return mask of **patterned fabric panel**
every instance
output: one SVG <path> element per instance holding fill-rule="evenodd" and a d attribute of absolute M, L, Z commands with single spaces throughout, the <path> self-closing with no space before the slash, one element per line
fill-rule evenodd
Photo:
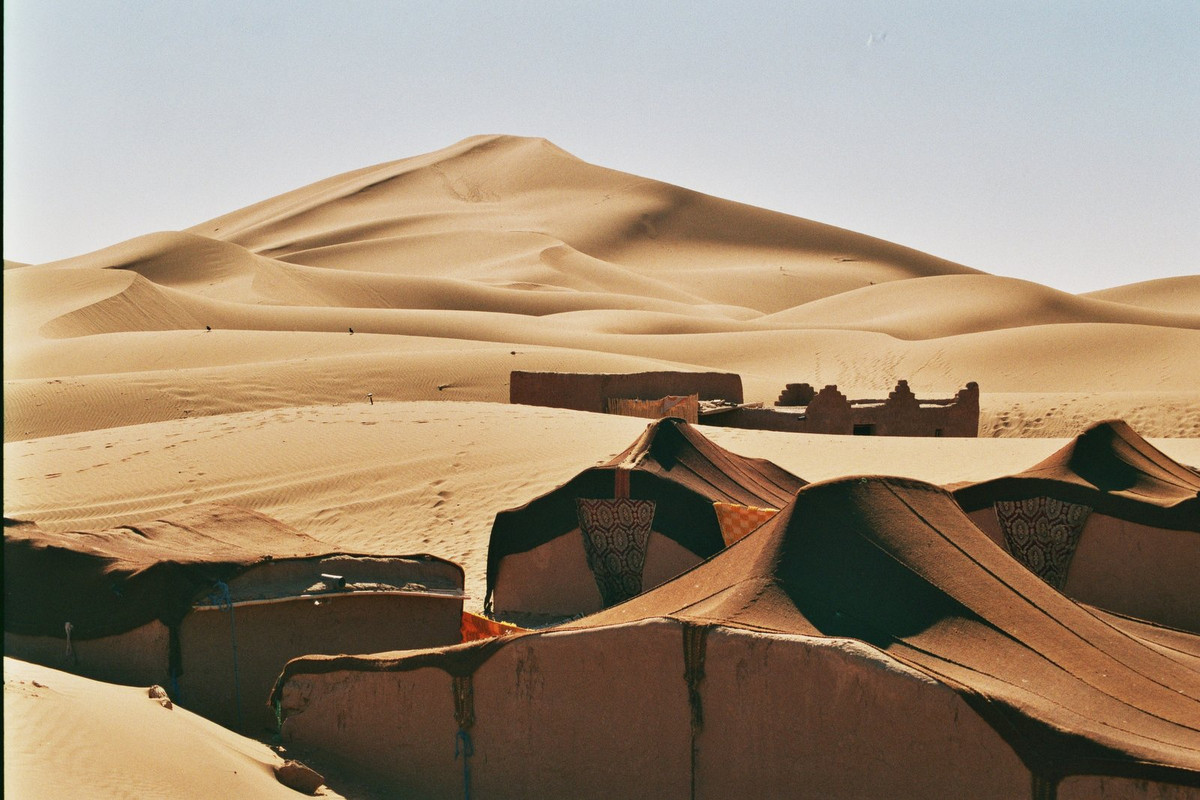
<path fill-rule="evenodd" d="M 644 564 L 655 507 L 654 501 L 624 498 L 612 499 L 590 499 L 579 498 L 576 503 L 588 566 L 592 571 L 606 608 L 641 593 Z"/>
<path fill-rule="evenodd" d="M 653 400 L 643 400 L 619 398 L 608 398 L 607 403 L 607 413 L 653 419 L 672 417 L 679 418 L 693 424 L 697 423 L 699 414 L 699 399 L 697 394 L 687 396 L 669 396 Z"/>
<path fill-rule="evenodd" d="M 728 546 L 741 539 L 778 513 L 776 509 L 764 508 L 719 502 L 714 502 L 714 506 L 725 545 Z"/>
<path fill-rule="evenodd" d="M 995 510 L 1009 550 L 1019 561 L 1053 587 L 1061 590 L 1065 584 L 1070 563 L 1078 544 L 1082 530 L 1091 511 L 1090 507 L 1068 503 L 1047 497 L 1013 501 L 1000 501 L 995 504 Z"/>

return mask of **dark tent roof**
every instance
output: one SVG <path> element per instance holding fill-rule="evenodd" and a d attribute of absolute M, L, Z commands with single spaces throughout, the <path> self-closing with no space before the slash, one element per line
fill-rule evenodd
<path fill-rule="evenodd" d="M 1106 618 L 1070 601 L 1016 562 L 970 522 L 948 493 L 929 484 L 896 478 L 849 478 L 813 485 L 798 493 L 795 503 L 746 538 L 680 577 L 629 601 L 562 627 L 592 627 L 657 617 L 767 631 L 860 639 L 955 689 L 1003 735 L 1032 769 L 1046 775 L 1082 773 L 1147 775 L 1146 765 L 1184 769 L 1187 782 L 1200 781 L 1200 675 L 1187 661 L 1111 625 Z"/>
<path fill-rule="evenodd" d="M 1109 774 L 1200 786 L 1200 673 L 1194 667 L 1192 638 L 1181 648 L 1171 638 L 1187 635 L 1169 631 L 1156 643 L 1110 624 L 1112 617 L 1072 602 L 1018 564 L 972 523 L 947 492 L 929 484 L 900 478 L 854 477 L 816 484 L 800 490 L 794 503 L 750 535 L 673 580 L 621 604 L 551 630 L 581 630 L 657 618 L 673 619 L 694 627 L 723 626 L 766 632 L 860 639 L 959 693 L 1012 747 L 1035 774 L 1052 781 L 1071 774 Z M 437 650 L 367 656 L 309 656 L 289 662 L 276 685 L 275 698 L 290 675 L 341 670 L 400 671 L 432 666 L 457 675 L 467 675 L 511 641 L 545 633 L 534 632 Z"/>
<path fill-rule="evenodd" d="M 1050 457 L 1023 472 L 982 482 L 949 486 L 960 505 L 969 512 L 990 506 L 999 500 L 1019 500 L 1046 496 L 1090 507 L 1095 511 L 1148 525 L 1178 530 L 1200 531 L 1200 473 L 1176 462 L 1146 441 L 1122 420 L 1110 420 L 1092 426 Z"/>
<path fill-rule="evenodd" d="M 97 531 L 50 532 L 33 523 L 4 519 L 4 588 L 6 633 L 64 637 L 64 623 L 71 622 L 73 638 L 90 639 L 126 632 L 157 619 L 170 627 L 183 619 L 195 601 L 210 593 L 218 581 L 226 582 L 265 562 L 316 561 L 330 556 L 355 555 L 340 552 L 268 516 L 232 505 L 206 504 L 158 520 Z M 406 561 L 435 562 L 461 573 L 461 567 L 431 556 L 411 556 Z"/>
<path fill-rule="evenodd" d="M 511 554 L 528 551 L 578 527 L 576 498 L 614 498 L 615 471 L 629 470 L 629 493 L 631 498 L 657 500 L 652 528 L 668 536 L 703 559 L 725 547 L 712 503 L 717 502 L 782 509 L 807 482 L 766 460 L 738 455 L 715 444 L 690 424 L 672 417 L 654 421 L 630 447 L 609 461 L 586 470 L 563 485 L 519 507 L 497 513 L 489 542 L 486 591 L 490 598 L 501 559 Z"/>

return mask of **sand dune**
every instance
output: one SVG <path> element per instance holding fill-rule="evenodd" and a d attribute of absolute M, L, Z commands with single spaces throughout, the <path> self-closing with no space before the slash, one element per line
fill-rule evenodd
<path fill-rule="evenodd" d="M 758 319 L 756 323 L 765 327 L 795 327 L 878 331 L 903 339 L 928 339 L 1016 327 L 1058 324 L 1095 323 L 1130 324 L 1200 330 L 1200 303 L 1190 309 L 1166 310 L 1066 293 L 1026 281 L 986 275 L 946 275 L 884 283 L 839 294 Z"/>
<path fill-rule="evenodd" d="M 4 489 L 7 515 L 37 520 L 46 529 L 98 528 L 159 516 L 198 502 L 226 501 L 260 510 L 328 543 L 347 549 L 403 553 L 428 552 L 463 563 L 474 604 L 481 603 L 487 538 L 495 511 L 520 504 L 624 449 L 645 428 L 645 420 L 545 408 L 478 403 L 360 401 L 353 404 L 283 408 L 106 428 L 5 444 Z M 811 436 L 771 432 L 705 428 L 718 444 L 748 456 L 766 457 L 809 481 L 854 474 L 898 474 L 941 483 L 984 479 L 1024 469 L 1063 446 L 1063 439 L 1001 439 L 953 440 Z M 1200 440 L 1154 439 L 1167 454 L 1185 463 L 1200 464 Z"/>
<path fill-rule="evenodd" d="M 731 202 L 586 163 L 543 140 L 486 135 L 441 150 L 336 176 L 182 231 L 153 233 L 49 265 L 4 264 L 4 514 L 34 520 L 49 530 L 114 526 L 167 514 L 197 502 L 226 501 L 257 509 L 341 549 L 435 554 L 465 566 L 470 610 L 482 606 L 488 533 L 496 511 L 522 503 L 625 448 L 645 427 L 645 420 L 506 404 L 511 370 L 610 372 L 715 369 L 741 373 L 747 401 L 772 403 L 786 382 L 835 383 L 854 397 L 882 397 L 902 378 L 922 397 L 948 396 L 970 380 L 982 385 L 980 440 L 811 436 L 743 430 L 705 429 L 724 448 L 772 460 L 809 481 L 861 473 L 900 474 L 940 483 L 986 479 L 1036 464 L 1093 421 L 1122 416 L 1178 461 L 1200 463 L 1200 276 L 1146 282 L 1077 296 L 976 270 L 865 235 Z M 5 791 L 42 796 L 296 796 L 274 780 L 275 753 L 176 709 L 168 712 L 138 689 L 99 684 L 6 660 Z"/>
<path fill-rule="evenodd" d="M 4 795 L 27 798 L 194 798 L 231 797 L 295 800 L 306 796 L 278 782 L 274 769 L 285 761 L 264 744 L 233 733 L 178 706 L 168 708 L 149 695 L 146 687 L 114 686 L 5 657 L 4 662 L 5 754 Z M 319 796 L 342 797 L 325 787 Z"/>
<path fill-rule="evenodd" d="M 652 368 L 717 369 L 741 372 L 750 401 L 772 402 L 784 382 L 836 383 L 859 396 L 883 394 L 904 377 L 924 396 L 950 393 L 972 379 L 982 384 L 985 417 L 1008 421 L 984 432 L 1070 436 L 1077 419 L 1038 420 L 1058 404 L 1041 396 L 1074 392 L 1108 396 L 1087 405 L 1110 416 L 1141 414 L 1153 436 L 1196 432 L 1200 377 L 1185 366 L 1200 359 L 1200 312 L 1178 299 L 1196 294 L 1197 278 L 1150 282 L 1082 297 L 983 273 L 868 236 L 718 199 L 582 162 L 543 140 L 497 136 L 471 138 L 444 150 L 336 176 L 180 232 L 156 233 L 54 264 L 5 269 L 6 439 L 208 414 L 358 400 L 369 392 L 390 400 L 456 399 L 506 401 L 508 372 L 513 368 L 622 371 Z M 1171 412 L 1147 414 L 1157 392 Z"/>
<path fill-rule="evenodd" d="M 1195 313 L 1200 306 L 1200 276 L 1188 275 L 1176 277 L 1140 282 L 1084 294 L 1079 296 L 1165 311 L 1177 311 L 1187 313 Z"/>
<path fill-rule="evenodd" d="M 785 382 L 837 383 L 861 398 L 884 396 L 895 380 L 904 376 L 922 396 L 947 396 L 971 379 L 982 383 L 983 434 L 1068 436 L 1095 419 L 1125 416 L 1148 436 L 1193 436 L 1200 432 L 1200 409 L 1192 373 L 1179 362 L 1200 358 L 1200 335 L 1193 331 L 1098 325 L 1047 326 L 908 343 L 881 334 L 862 332 L 766 332 L 677 336 L 618 335 L 575 332 L 498 342 L 437 337 L 437 316 L 430 316 L 428 336 L 268 331 L 215 331 L 132 332 L 28 343 L 11 349 L 6 362 L 5 438 L 11 441 L 89 429 L 214 414 L 309 405 L 364 402 L 369 392 L 379 401 L 438 399 L 506 402 L 511 369 L 614 372 L 670 368 L 713 368 L 740 372 L 749 400 L 772 402 Z M 1065 394 L 1092 419 L 1060 414 Z"/>
<path fill-rule="evenodd" d="M 973 273 L 971 269 L 871 237 L 711 197 L 676 187 L 584 163 L 544 140 L 489 135 L 471 138 L 444 150 L 335 177 L 191 228 L 191 232 L 235 242 L 257 253 L 299 263 L 328 267 L 361 258 L 375 264 L 386 258 L 398 272 L 445 268 L 444 247 L 460 248 L 452 268 L 460 276 L 464 269 L 464 235 L 498 231 L 542 237 L 543 247 L 514 258 L 528 239 L 508 241 L 508 264 L 496 273 L 497 237 L 487 238 L 491 279 L 554 285 L 575 272 L 579 255 L 664 284 L 667 294 L 691 293 L 718 304 L 747 306 L 767 313 L 820 296 L 884 280 L 934 274 Z M 413 234 L 425 238 L 420 248 L 406 247 Z M 373 255 L 365 252 L 364 240 L 372 244 Z"/>

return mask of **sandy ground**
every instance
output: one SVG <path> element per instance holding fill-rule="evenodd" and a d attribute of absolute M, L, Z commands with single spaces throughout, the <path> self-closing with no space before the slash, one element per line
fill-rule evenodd
<path fill-rule="evenodd" d="M 642 420 L 506 405 L 510 370 L 621 371 L 668 368 L 729 370 L 742 374 L 747 400 L 771 403 L 786 382 L 835 383 L 852 397 L 882 397 L 902 378 L 922 397 L 948 397 L 970 380 L 981 384 L 981 439 L 874 439 L 711 429 L 717 443 L 747 455 L 767 457 L 810 481 L 856 473 L 903 474 L 938 482 L 985 478 L 1029 467 L 1093 421 L 1121 416 L 1173 458 L 1200 466 L 1200 276 L 1137 283 L 1080 296 L 985 273 L 877 239 L 586 164 L 542 140 L 481 136 L 433 153 L 331 178 L 184 231 L 154 233 L 64 262 L 4 266 L 4 511 L 54 529 L 107 526 L 159 516 L 195 502 L 224 500 L 255 508 L 343 549 L 440 555 L 466 567 L 471 609 L 481 604 L 487 538 L 495 511 L 525 502 L 627 446 L 646 425 Z M 70 676 L 15 683 L 11 709 L 6 661 L 6 724 L 24 726 L 20 741 L 7 732 L 4 760 L 49 758 L 47 749 L 15 742 L 51 742 L 90 774 L 58 773 L 93 796 L 118 796 L 147 753 L 137 728 L 112 737 L 62 739 L 68 712 L 98 722 L 115 705 L 180 721 L 133 690 L 80 683 Z M 237 780 L 255 781 L 225 796 L 273 796 L 258 784 L 267 760 L 189 720 L 169 735 L 216 743 L 200 761 L 240 766 Z M 168 783 L 193 768 L 170 756 L 157 767 Z"/>
<path fill-rule="evenodd" d="M 84 797 L 162 798 L 166 800 L 207 800 L 214 797 L 294 800 L 306 796 L 278 782 L 275 770 L 286 760 L 263 743 L 237 735 L 185 709 L 149 696 L 147 688 L 110 685 L 10 658 L 4 658 L 4 707 L 5 711 L 4 790 L 5 797 L 73 800 Z M 317 791 L 322 798 L 344 797 L 325 786 Z"/>
<path fill-rule="evenodd" d="M 455 560 L 466 568 L 470 609 L 481 607 L 488 537 L 495 511 L 521 504 L 621 451 L 645 428 L 645 420 L 555 409 L 485 403 L 365 402 L 333 406 L 312 406 L 217 415 L 89 431 L 5 444 L 5 514 L 35 520 L 48 529 L 97 528 L 157 517 L 197 502 L 227 501 L 259 510 L 340 548 L 355 551 L 402 553 L 425 552 Z M 1064 439 L 927 439 L 847 437 L 704 428 L 716 442 L 739 453 L 768 458 L 809 481 L 854 474 L 900 474 L 940 483 L 987 478 L 1027 468 L 1062 446 Z M 1153 439 L 1157 446 L 1184 463 L 1200 464 L 1200 439 Z"/>

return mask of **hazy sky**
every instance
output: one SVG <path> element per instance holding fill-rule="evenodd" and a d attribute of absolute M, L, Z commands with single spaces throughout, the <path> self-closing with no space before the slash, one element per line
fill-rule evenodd
<path fill-rule="evenodd" d="M 877 236 L 982 269 L 1078 292 L 1200 270 L 1200 2 L 973 2 L 753 2 L 554 0 L 518 2 L 378 2 L 279 0 L 144 2 L 5 0 L 4 257 L 32 263 L 73 256 L 152 231 L 183 228 L 339 172 L 435 150 L 481 132 L 541 136 L 590 162 Z"/>

